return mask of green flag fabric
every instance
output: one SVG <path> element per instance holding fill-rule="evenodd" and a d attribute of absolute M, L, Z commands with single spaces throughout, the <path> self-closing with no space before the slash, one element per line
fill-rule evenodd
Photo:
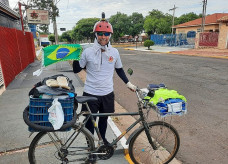
<path fill-rule="evenodd" d="M 179 94 L 178 92 L 174 90 L 170 90 L 165 88 L 161 88 L 157 90 L 156 89 L 154 96 L 153 98 L 152 96 L 152 98 L 148 96 L 144 97 L 144 99 L 148 99 L 149 101 L 150 102 L 154 104 L 155 105 L 159 102 L 161 102 L 171 98 L 175 99 L 178 98 L 184 100 L 185 102 L 187 101 L 185 97 L 184 96 Z"/>
<path fill-rule="evenodd" d="M 78 44 L 63 44 L 61 45 L 51 45 L 44 48 L 43 47 L 43 52 L 42 65 L 45 67 L 52 64 L 62 61 L 73 60 L 80 60 L 80 56 L 82 52 L 82 46 Z"/>

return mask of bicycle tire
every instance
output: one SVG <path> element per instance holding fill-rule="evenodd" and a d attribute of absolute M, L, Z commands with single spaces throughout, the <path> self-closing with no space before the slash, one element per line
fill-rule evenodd
<path fill-rule="evenodd" d="M 129 145 L 129 154 L 132 161 L 136 164 L 151 164 L 162 163 L 166 164 L 170 162 L 175 156 L 178 151 L 180 144 L 180 140 L 178 132 L 177 132 L 173 126 L 167 123 L 159 121 L 154 122 L 148 123 L 150 133 L 152 137 L 152 141 L 154 142 L 157 147 L 157 150 L 154 150 L 150 144 L 146 135 L 144 127 L 136 133 L 132 138 Z"/>
<path fill-rule="evenodd" d="M 41 164 L 46 163 L 50 164 L 67 163 L 73 162 L 74 163 L 84 163 L 85 161 L 88 157 L 91 151 L 95 150 L 95 147 L 94 140 L 91 133 L 85 128 L 83 128 L 79 131 L 77 130 L 79 129 L 74 126 L 73 125 L 73 130 L 65 132 L 39 132 L 34 138 L 31 143 L 29 147 L 28 156 L 30 164 Z M 55 133 L 63 143 L 63 145 L 61 145 L 58 139 L 55 140 L 61 151 L 64 154 L 61 158 L 59 152 L 54 143 L 50 138 L 48 134 L 51 134 L 53 137 Z M 72 138 L 69 138 L 70 134 L 72 134 L 75 132 L 74 136 L 77 136 L 70 147 L 66 148 L 63 146 L 66 142 L 67 140 L 72 141 Z"/>

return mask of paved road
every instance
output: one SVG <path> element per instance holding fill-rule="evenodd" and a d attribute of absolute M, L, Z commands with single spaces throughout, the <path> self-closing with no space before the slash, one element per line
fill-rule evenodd
<path fill-rule="evenodd" d="M 228 92 L 228 61 L 223 59 L 217 59 L 197 57 L 182 56 L 170 54 L 158 54 L 146 52 L 124 50 L 124 49 L 119 48 L 125 71 L 130 67 L 134 70 L 134 74 L 129 80 L 140 87 L 145 87 L 150 83 L 165 83 L 170 89 L 174 89 L 185 95 L 188 101 L 188 114 L 184 117 L 173 117 L 172 123 L 179 133 L 181 140 L 181 146 L 176 158 L 184 163 L 191 164 L 195 163 L 216 164 L 226 163 L 228 160 L 228 127 L 228 112 L 227 108 Z M 123 82 L 115 75 L 115 86 L 116 101 L 129 111 L 136 111 L 136 98 L 134 93 L 130 94 Z"/>

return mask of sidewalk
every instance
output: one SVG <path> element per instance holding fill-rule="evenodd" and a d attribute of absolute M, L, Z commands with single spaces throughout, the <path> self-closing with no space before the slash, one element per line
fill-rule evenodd
<path fill-rule="evenodd" d="M 153 53 L 167 53 L 180 55 L 197 56 L 204 57 L 217 58 L 228 59 L 228 49 L 222 50 L 214 48 L 196 49 L 192 49 L 179 47 L 175 47 L 159 46 L 151 46 L 151 49 L 153 50 L 148 50 L 147 47 L 140 46 L 138 47 L 128 47 L 124 49 L 129 50 L 145 51 Z"/>
<path fill-rule="evenodd" d="M 35 62 L 31 64 L 14 79 L 7 88 L 7 89 L 0 97 L 0 159 L 0 163 L 15 164 L 13 163 L 22 164 L 29 164 L 27 155 L 28 151 L 28 147 L 33 139 L 37 133 L 34 133 L 29 139 L 30 132 L 28 131 L 28 127 L 23 120 L 22 115 L 24 108 L 29 104 L 29 100 L 28 94 L 33 85 L 40 81 L 42 78 L 57 74 L 63 74 L 67 76 L 72 80 L 77 94 L 82 96 L 83 88 L 83 84 L 77 75 L 73 73 L 71 65 L 67 62 L 63 62 L 51 65 L 47 67 L 39 77 L 33 76 L 33 72 L 40 68 L 40 61 L 36 60 Z M 109 164 L 114 164 L 119 163 L 124 164 L 128 164 L 124 156 L 124 151 L 122 145 L 118 142 L 117 149 L 112 158 L 108 160 Z M 116 137 L 110 127 L 108 127 L 107 136 L 111 141 Z M 104 164 L 108 162 L 106 161 L 101 161 L 101 160 L 96 163 L 99 164 Z"/>

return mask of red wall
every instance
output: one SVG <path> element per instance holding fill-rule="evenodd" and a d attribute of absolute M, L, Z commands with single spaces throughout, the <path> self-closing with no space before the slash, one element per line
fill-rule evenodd
<path fill-rule="evenodd" d="M 217 47 L 218 45 L 218 37 L 219 33 L 215 32 L 206 32 L 208 33 L 204 32 L 206 33 L 200 33 L 199 40 L 199 46 L 206 46 Z"/>
<path fill-rule="evenodd" d="M 33 37 L 32 33 L 28 32 L 24 32 L 16 29 L 14 29 L 3 27 L 0 26 L 0 61 L 5 84 L 6 88 L 12 80 L 13 81 L 15 77 L 31 63 L 34 62 L 35 56 L 35 49 Z"/>

